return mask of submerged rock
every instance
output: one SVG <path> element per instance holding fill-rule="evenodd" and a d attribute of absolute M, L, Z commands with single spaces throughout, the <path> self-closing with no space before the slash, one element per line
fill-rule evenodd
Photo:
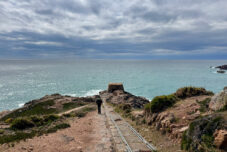
<path fill-rule="evenodd" d="M 219 93 L 214 95 L 211 99 L 211 102 L 209 104 L 209 108 L 214 111 L 222 110 L 226 110 L 227 108 L 227 87 L 225 87 L 223 91 Z"/>
<path fill-rule="evenodd" d="M 226 72 L 222 70 L 218 70 L 217 73 L 225 74 L 224 73 Z"/>

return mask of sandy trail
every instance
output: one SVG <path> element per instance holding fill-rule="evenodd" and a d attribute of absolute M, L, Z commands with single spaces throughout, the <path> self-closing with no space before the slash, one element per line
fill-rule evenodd
<path fill-rule="evenodd" d="M 58 116 L 62 116 L 62 115 L 71 113 L 72 112 L 77 111 L 86 107 L 93 106 L 91 104 L 87 104 L 87 105 L 82 106 L 69 110 L 58 114 Z"/>
<path fill-rule="evenodd" d="M 77 118 L 72 118 L 69 122 L 71 127 L 66 129 L 60 130 L 55 133 L 50 134 L 37 137 L 16 143 L 14 147 L 9 147 L 5 144 L 0 146 L 0 151 L 3 152 L 111 152 L 112 150 L 111 134 L 108 128 L 106 117 L 104 114 L 98 115 L 96 111 L 87 114 L 87 116 L 79 119 Z"/>

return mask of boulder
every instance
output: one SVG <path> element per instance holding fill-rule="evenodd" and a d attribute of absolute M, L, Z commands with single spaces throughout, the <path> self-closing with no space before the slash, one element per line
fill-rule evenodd
<path fill-rule="evenodd" d="M 222 70 L 227 70 L 227 65 L 222 65 L 220 66 L 215 67 L 219 69 Z"/>
<path fill-rule="evenodd" d="M 217 148 L 225 150 L 227 150 L 227 130 L 216 130 L 214 134 L 214 138 L 215 136 L 214 140 L 214 144 Z"/>
<path fill-rule="evenodd" d="M 108 92 L 111 93 L 112 93 L 116 90 L 120 90 L 124 91 L 124 88 L 122 83 L 109 83 L 108 88 Z"/>
<path fill-rule="evenodd" d="M 223 91 L 219 93 L 214 95 L 211 99 L 210 103 L 209 104 L 209 108 L 214 111 L 226 109 L 227 107 L 227 87 L 225 87 Z"/>

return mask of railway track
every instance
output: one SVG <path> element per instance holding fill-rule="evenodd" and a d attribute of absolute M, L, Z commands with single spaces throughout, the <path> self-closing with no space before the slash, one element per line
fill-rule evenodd
<path fill-rule="evenodd" d="M 110 126 L 111 132 L 114 139 L 116 151 L 121 152 L 151 152 L 156 151 L 156 148 L 151 144 L 144 139 L 133 127 L 129 124 L 118 114 L 114 112 L 112 107 L 108 105 L 104 102 L 104 107 L 105 113 L 107 117 L 108 122 Z"/>

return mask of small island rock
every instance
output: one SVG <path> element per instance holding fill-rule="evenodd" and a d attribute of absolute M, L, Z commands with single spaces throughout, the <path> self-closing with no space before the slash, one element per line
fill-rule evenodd
<path fill-rule="evenodd" d="M 215 67 L 219 69 L 222 70 L 227 70 L 227 65 L 222 65 L 220 66 Z"/>

